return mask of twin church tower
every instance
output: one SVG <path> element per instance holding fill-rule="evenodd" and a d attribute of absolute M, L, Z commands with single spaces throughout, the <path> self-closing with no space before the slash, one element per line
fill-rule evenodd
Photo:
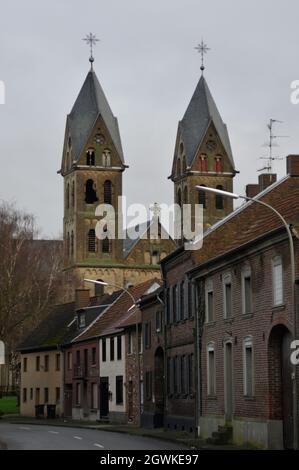
<path fill-rule="evenodd" d="M 102 203 L 110 204 L 114 207 L 116 215 L 116 235 L 123 216 L 118 211 L 118 197 L 122 196 L 122 181 L 124 171 L 128 168 L 125 162 L 117 118 L 113 114 L 93 67 L 93 57 L 91 56 L 91 66 L 71 112 L 67 115 L 61 168 L 59 172 L 64 180 L 64 225 L 63 229 L 64 249 L 64 266 L 66 286 L 66 301 L 73 297 L 75 287 L 84 287 L 84 278 L 106 281 L 108 284 L 126 287 L 137 284 L 153 277 L 160 277 L 159 261 L 176 248 L 176 243 L 171 239 L 162 239 L 160 229 L 155 239 L 150 239 L 149 234 L 151 221 L 145 221 L 137 230 L 142 236 L 134 241 L 125 236 L 121 239 L 110 237 L 107 229 L 107 237 L 100 241 L 96 236 L 96 226 L 98 219 L 95 215 L 96 207 Z M 204 185 L 232 191 L 235 168 L 227 129 L 221 118 L 205 79 L 202 74 L 183 118 L 179 123 L 170 178 L 174 185 L 174 202 L 181 204 L 203 204 L 205 229 L 230 213 L 233 209 L 231 200 L 199 192 L 195 189 L 195 185 Z M 94 293 L 100 295 L 102 288 L 98 284 Z"/>

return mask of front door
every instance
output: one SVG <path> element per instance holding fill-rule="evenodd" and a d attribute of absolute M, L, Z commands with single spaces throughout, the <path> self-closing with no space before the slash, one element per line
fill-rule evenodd
<path fill-rule="evenodd" d="M 71 417 L 72 415 L 72 385 L 66 385 L 65 390 L 64 409 L 64 416 L 67 417 Z"/>
<path fill-rule="evenodd" d="M 225 384 L 224 382 L 225 396 L 225 416 L 227 422 L 231 422 L 233 413 L 233 369 L 232 344 L 233 343 L 229 342 L 225 344 L 225 352 L 224 359 L 225 363 L 224 365 L 225 369 L 224 378 Z"/>
<path fill-rule="evenodd" d="M 101 377 L 100 380 L 100 417 L 103 418 L 107 418 L 109 414 L 109 382 L 108 377 Z"/>

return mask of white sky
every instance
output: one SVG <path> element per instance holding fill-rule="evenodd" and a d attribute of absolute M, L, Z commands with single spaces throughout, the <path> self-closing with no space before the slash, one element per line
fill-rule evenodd
<path fill-rule="evenodd" d="M 255 183 L 258 176 L 256 170 L 265 163 L 257 159 L 268 152 L 261 146 L 268 139 L 266 124 L 270 117 L 285 121 L 277 129 L 277 133 L 291 137 L 281 140 L 276 154 L 299 153 L 299 107 L 290 103 L 290 82 L 299 78 L 298 60 L 299 30 L 298 26 L 299 4 L 297 0 L 252 0 L 248 1 L 224 0 L 150 0 L 88 0 L 12 1 L 0 4 L 0 79 L 6 84 L 6 105 L 0 105 L 0 199 L 15 201 L 18 206 L 35 214 L 44 236 L 54 237 L 62 232 L 62 178 L 55 173 L 60 167 L 65 121 L 89 69 L 88 49 L 81 39 L 92 30 L 101 40 L 95 48 L 95 69 L 114 113 L 118 117 L 126 162 L 131 167 L 124 173 L 124 191 L 131 203 L 172 202 L 173 192 L 172 183 L 166 178 L 170 173 L 178 120 L 182 118 L 200 75 L 200 58 L 194 48 L 202 37 L 211 49 L 206 59 L 206 79 L 222 116 L 228 126 L 235 162 L 240 174 L 235 179 L 235 190 L 242 192 L 248 182 Z M 274 163 L 280 177 L 285 174 L 285 160 Z"/>

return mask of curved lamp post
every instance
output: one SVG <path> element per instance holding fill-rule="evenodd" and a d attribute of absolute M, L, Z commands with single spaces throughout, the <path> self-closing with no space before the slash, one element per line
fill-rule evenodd
<path fill-rule="evenodd" d="M 294 339 L 297 339 L 297 331 L 296 298 L 296 281 L 295 258 L 294 242 L 290 226 L 286 220 L 273 206 L 258 199 L 249 197 L 226 191 L 209 187 L 197 185 L 196 188 L 197 190 L 220 195 L 220 196 L 227 197 L 234 199 L 241 199 L 253 202 L 265 207 L 272 211 L 280 219 L 284 226 L 288 235 L 290 255 L 291 271 L 291 298 L 293 314 L 294 334 Z M 293 365 L 292 380 L 293 378 L 293 443 L 294 449 L 298 449 L 298 416 L 297 393 L 297 376 L 296 365 Z"/>
<path fill-rule="evenodd" d="M 141 394 L 140 373 L 140 369 L 139 346 L 139 327 L 138 322 L 137 311 L 136 313 L 136 354 L 137 376 L 138 383 L 137 384 L 137 402 L 139 414 L 141 420 Z M 114 287 L 125 292 L 129 296 L 132 301 L 132 306 L 128 310 L 128 311 L 135 307 L 137 310 L 137 301 L 128 289 L 116 284 L 104 282 L 105 281 L 100 281 L 88 279 L 84 279 L 84 281 L 90 283 L 104 286 L 108 286 Z"/>

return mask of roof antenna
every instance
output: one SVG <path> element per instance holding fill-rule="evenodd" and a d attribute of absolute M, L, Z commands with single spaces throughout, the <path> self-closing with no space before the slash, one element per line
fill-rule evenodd
<path fill-rule="evenodd" d="M 283 123 L 283 121 L 276 120 L 271 118 L 267 127 L 269 131 L 269 141 L 264 144 L 263 146 L 269 148 L 269 152 L 268 156 L 262 157 L 259 158 L 267 161 L 265 166 L 257 171 L 262 171 L 266 170 L 269 174 L 273 172 L 273 162 L 279 160 L 283 160 L 283 157 L 275 156 L 273 156 L 273 147 L 278 147 L 278 145 L 275 141 L 275 139 L 282 138 L 287 138 L 290 136 L 278 135 L 274 135 L 273 132 L 273 124 L 276 123 Z"/>
<path fill-rule="evenodd" d="M 93 46 L 95 46 L 97 41 L 99 41 L 94 34 L 90 32 L 90 33 L 86 35 L 86 37 L 81 40 L 85 41 L 90 47 L 90 56 L 89 61 L 91 64 L 91 70 L 93 70 L 93 64 L 94 60 L 93 53 Z"/>
<path fill-rule="evenodd" d="M 200 68 L 203 76 L 204 69 L 205 71 L 204 62 L 204 54 L 205 54 L 210 50 L 204 42 L 202 38 L 202 40 L 201 43 L 196 46 L 195 48 L 201 55 L 201 66 Z"/>

